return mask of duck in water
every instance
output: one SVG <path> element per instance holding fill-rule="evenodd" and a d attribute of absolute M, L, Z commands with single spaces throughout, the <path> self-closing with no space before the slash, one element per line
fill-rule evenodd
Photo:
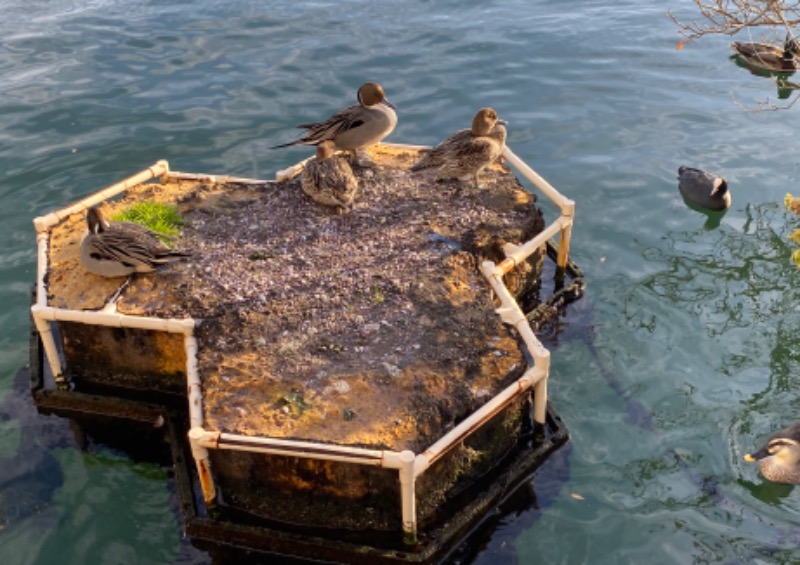
<path fill-rule="evenodd" d="M 760 450 L 744 456 L 744 460 L 750 462 L 758 462 L 760 471 L 764 478 L 773 482 L 791 484 L 800 484 L 800 421 L 776 432 L 771 436 Z"/>

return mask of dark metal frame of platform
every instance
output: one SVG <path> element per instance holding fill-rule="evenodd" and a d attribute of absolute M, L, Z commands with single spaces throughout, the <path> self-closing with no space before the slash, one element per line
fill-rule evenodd
<path fill-rule="evenodd" d="M 403 547 L 400 542 L 394 550 L 342 540 L 337 531 L 311 533 L 291 531 L 289 526 L 237 522 L 222 516 L 211 517 L 203 502 L 189 448 L 185 413 L 163 403 L 104 396 L 46 386 L 46 365 L 43 361 L 41 342 L 34 328 L 31 334 L 31 391 L 38 410 L 78 420 L 101 420 L 120 423 L 136 423 L 152 427 L 163 426 L 170 451 L 179 505 L 186 533 L 198 548 L 211 552 L 239 552 L 243 555 L 259 554 L 327 562 L 360 563 L 433 563 L 442 559 L 491 516 L 493 510 L 540 466 L 556 450 L 568 441 L 569 436 L 565 425 L 552 406 L 548 405 L 545 439 L 534 445 L 533 434 L 521 439 L 519 446 L 489 473 L 468 487 L 461 496 L 469 501 L 458 505 L 459 510 L 448 517 L 447 521 L 425 532 L 414 548 Z"/>

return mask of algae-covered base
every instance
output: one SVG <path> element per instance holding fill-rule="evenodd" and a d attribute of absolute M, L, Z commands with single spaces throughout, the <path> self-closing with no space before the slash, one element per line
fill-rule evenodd
<path fill-rule="evenodd" d="M 143 199 L 177 202 L 186 222 L 176 245 L 192 257 L 149 275 L 136 275 L 116 306 L 125 314 L 198 319 L 198 365 L 203 386 L 204 428 L 233 433 L 420 452 L 522 374 L 527 365 L 516 334 L 497 317 L 490 288 L 477 267 L 485 260 L 501 261 L 503 243 L 522 243 L 541 231 L 544 223 L 532 197 L 505 166 L 495 165 L 481 175 L 481 188 L 456 180 L 441 181 L 407 170 L 418 156 L 417 150 L 378 146 L 369 152 L 377 167 L 354 167 L 361 191 L 352 209 L 340 212 L 313 202 L 301 191 L 298 180 L 250 185 L 187 181 L 142 185 L 130 191 L 123 200 L 103 205 L 115 211 Z M 97 310 L 123 281 L 102 279 L 84 272 L 77 261 L 79 241 L 85 228 L 81 218 L 73 217 L 54 229 L 50 252 L 49 299 L 54 306 Z M 309 464 L 305 476 L 294 461 L 283 475 L 271 477 L 288 489 L 304 489 L 304 476 L 309 489 L 352 500 L 372 496 L 370 471 L 358 470 L 364 480 L 336 479 L 342 472 L 321 464 Z M 270 473 L 249 455 L 214 452 L 215 469 L 231 471 L 220 484 L 259 480 Z M 517 295 L 537 289 L 544 253 L 537 253 L 506 276 L 506 282 Z M 514 431 L 501 443 L 470 447 L 471 452 L 452 455 L 468 462 L 442 479 L 451 484 L 485 459 L 488 453 L 514 444 Z M 511 414 L 500 428 L 519 431 L 519 416 Z M 66 363 L 80 365 L 80 350 Z"/>

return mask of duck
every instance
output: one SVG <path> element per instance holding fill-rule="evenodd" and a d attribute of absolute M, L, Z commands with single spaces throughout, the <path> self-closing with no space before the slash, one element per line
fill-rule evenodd
<path fill-rule="evenodd" d="M 459 178 L 469 176 L 473 178 L 476 188 L 479 188 L 479 174 L 484 168 L 497 160 L 502 154 L 505 144 L 507 132 L 506 128 L 507 122 L 498 119 L 498 113 L 491 107 L 482 108 L 474 115 L 470 129 L 463 129 L 455 132 L 434 148 L 427 150 L 421 158 L 411 166 L 411 172 L 434 170 L 439 178 Z"/>
<path fill-rule="evenodd" d="M 300 145 L 317 145 L 326 140 L 333 140 L 335 150 L 344 151 L 356 156 L 356 151 L 378 143 L 388 136 L 397 126 L 397 117 L 395 106 L 386 98 L 383 86 L 374 82 L 366 82 L 360 86 L 357 92 L 357 104 L 341 110 L 322 122 L 296 126 L 308 130 L 306 135 L 294 141 L 272 147 L 273 149 Z"/>
<path fill-rule="evenodd" d="M 679 190 L 685 199 L 702 208 L 713 211 L 727 210 L 731 205 L 732 199 L 728 187 L 727 181 L 723 178 L 696 168 L 680 166 L 678 170 Z"/>
<path fill-rule="evenodd" d="M 87 210 L 86 219 L 88 230 L 81 241 L 80 254 L 80 261 L 84 268 L 91 273 L 103 277 L 110 278 L 128 276 L 135 273 L 145 273 L 152 272 L 158 267 L 188 256 L 189 254 L 171 249 L 161 241 L 156 233 L 143 226 L 129 222 L 110 222 L 106 220 L 98 207 L 92 207 Z"/>
<path fill-rule="evenodd" d="M 349 163 L 344 159 L 335 155 L 335 144 L 333 140 L 326 140 L 317 145 L 315 158 L 307 162 L 301 176 L 301 185 L 303 192 L 316 202 L 328 206 L 336 207 L 340 210 L 350 208 L 358 192 L 358 182 Z"/>
<path fill-rule="evenodd" d="M 758 461 L 760 471 L 763 477 L 772 482 L 790 484 L 800 484 L 800 422 L 797 422 L 773 434 L 762 448 L 756 452 L 744 455 L 744 460 L 750 462 Z"/>
<path fill-rule="evenodd" d="M 750 66 L 764 70 L 780 72 L 791 72 L 797 70 L 799 65 L 796 57 L 800 52 L 800 42 L 793 38 L 788 32 L 783 46 L 764 43 L 742 42 L 731 42 L 731 48 L 735 54 Z"/>

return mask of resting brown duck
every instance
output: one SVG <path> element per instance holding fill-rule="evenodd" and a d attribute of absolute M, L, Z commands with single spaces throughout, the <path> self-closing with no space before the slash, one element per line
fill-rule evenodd
<path fill-rule="evenodd" d="M 335 145 L 331 139 L 322 142 L 317 146 L 316 157 L 307 162 L 301 177 L 301 188 L 310 198 L 319 203 L 328 206 L 337 207 L 340 211 L 351 206 L 358 192 L 358 183 L 351 167 L 345 159 L 334 154 Z"/>

